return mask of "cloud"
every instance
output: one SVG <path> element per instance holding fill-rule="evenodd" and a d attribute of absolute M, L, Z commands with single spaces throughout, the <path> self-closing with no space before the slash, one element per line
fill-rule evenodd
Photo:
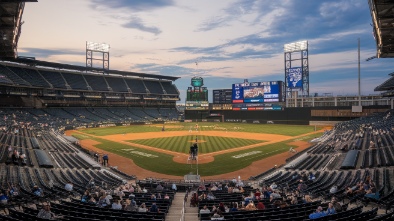
<path fill-rule="evenodd" d="M 147 26 L 140 18 L 133 16 L 130 21 L 122 25 L 122 27 L 126 28 L 135 29 L 145 32 L 151 33 L 157 35 L 158 35 L 162 32 L 158 27 L 152 26 Z"/>
<path fill-rule="evenodd" d="M 241 20 L 242 18 L 243 17 L 253 12 L 253 7 L 256 3 L 256 1 L 254 0 L 239 0 L 235 2 L 230 4 L 219 12 L 218 13 L 217 15 L 214 15 L 206 19 L 197 26 L 199 27 L 195 30 L 198 31 L 202 31 L 200 32 L 210 31 L 221 27 L 230 26 L 233 21 Z"/>
<path fill-rule="evenodd" d="M 51 56 L 58 55 L 84 55 L 87 53 L 83 50 L 65 48 L 47 49 L 39 48 L 24 47 L 20 48 L 19 48 L 18 52 L 19 56 L 31 56 L 36 57 L 47 58 Z"/>
<path fill-rule="evenodd" d="M 95 9 L 102 8 L 104 9 L 109 7 L 110 8 L 122 8 L 137 12 L 145 11 L 149 11 L 165 7 L 173 6 L 175 4 L 173 0 L 91 0 L 91 6 Z"/>

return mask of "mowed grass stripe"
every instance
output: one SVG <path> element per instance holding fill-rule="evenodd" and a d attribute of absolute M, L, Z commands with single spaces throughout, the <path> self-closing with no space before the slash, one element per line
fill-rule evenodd
<path fill-rule="evenodd" d="M 232 138 L 211 136 L 198 136 L 198 140 L 205 142 L 199 143 L 199 153 L 209 153 L 229 149 L 260 143 L 265 141 L 236 138 Z M 162 149 L 168 150 L 181 153 L 189 153 L 189 147 L 194 143 L 189 141 L 195 141 L 195 137 L 191 138 L 190 136 L 173 136 L 175 137 L 156 138 L 136 140 L 127 141 L 127 142 L 144 145 L 157 148 Z"/>
<path fill-rule="evenodd" d="M 315 131 L 315 126 L 301 125 L 295 125 L 273 124 L 251 124 L 229 123 L 221 123 L 199 122 L 200 131 L 218 131 L 239 132 L 258 133 L 273 134 L 277 134 L 291 136 L 296 136 Z M 154 124 L 150 125 L 137 125 L 123 126 L 113 127 L 99 128 L 95 128 L 79 129 L 85 133 L 97 136 L 101 136 L 118 134 L 133 133 L 160 132 L 162 128 L 162 124 Z M 196 123 L 174 123 L 176 124 L 165 125 L 165 131 L 188 131 L 191 125 L 194 133 L 194 127 Z M 321 127 L 316 127 L 317 131 L 323 128 Z"/>

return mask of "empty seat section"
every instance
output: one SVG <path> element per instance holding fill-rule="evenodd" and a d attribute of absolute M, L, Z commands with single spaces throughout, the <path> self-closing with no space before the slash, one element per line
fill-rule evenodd
<path fill-rule="evenodd" d="M 42 87 L 49 87 L 48 83 L 46 82 L 36 70 L 24 68 L 16 67 L 9 66 L 8 68 L 13 72 L 23 79 L 28 82 L 33 86 Z"/>
<path fill-rule="evenodd" d="M 109 90 L 106 82 L 103 76 L 88 75 L 84 75 L 85 78 L 88 83 L 88 84 L 93 90 L 102 91 L 107 91 Z"/>
<path fill-rule="evenodd" d="M 58 72 L 53 71 L 49 71 L 39 70 L 39 71 L 44 78 L 55 88 L 59 88 L 66 89 L 66 83 L 63 78 L 61 74 Z"/>
<path fill-rule="evenodd" d="M 135 79 L 125 78 L 125 80 L 130 89 L 131 89 L 132 93 L 146 94 L 146 89 L 142 80 L 138 79 Z"/>
<path fill-rule="evenodd" d="M 7 67 L 2 65 L 0 65 L 0 74 L 5 76 L 15 84 L 20 85 L 30 85 L 27 81 L 23 80 L 23 79 L 13 72 Z"/>
<path fill-rule="evenodd" d="M 112 89 L 113 91 L 118 92 L 128 92 L 128 88 L 123 79 L 124 78 L 116 77 L 110 77 L 106 76 L 105 78 L 108 83 L 108 84 Z"/>
<path fill-rule="evenodd" d="M 3 75 L 0 68 L 0 84 L 13 84 L 12 80 L 10 80 L 4 73 Z"/>
<path fill-rule="evenodd" d="M 170 82 L 161 82 L 162 85 L 164 90 L 165 90 L 167 94 L 171 94 L 178 95 L 179 93 L 176 87 Z"/>
<path fill-rule="evenodd" d="M 156 81 L 154 81 L 144 80 L 145 85 L 152 95 L 153 94 L 164 94 L 160 82 Z"/>
<path fill-rule="evenodd" d="M 62 74 L 70 87 L 73 89 L 87 90 L 88 89 L 86 84 L 85 80 L 81 74 L 62 73 Z"/>

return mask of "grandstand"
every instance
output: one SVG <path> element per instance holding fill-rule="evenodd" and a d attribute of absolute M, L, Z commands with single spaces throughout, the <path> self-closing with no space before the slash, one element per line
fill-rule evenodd
<path fill-rule="evenodd" d="M 225 115 L 227 120 L 233 122 L 271 122 L 288 124 L 336 123 L 332 130 L 327 130 L 311 147 L 288 158 L 286 165 L 280 165 L 246 180 L 220 180 L 196 184 L 157 178 L 137 180 L 135 176 L 98 162 L 98 157 L 81 147 L 77 140 L 63 135 L 64 130 L 91 127 L 153 123 L 178 120 L 180 116 L 174 104 L 179 100 L 179 92 L 174 83 L 177 77 L 111 70 L 103 74 L 102 69 L 43 61 L 27 58 L 17 58 L 17 46 L 25 0 L 0 1 L 1 36 L 0 42 L 0 185 L 2 194 L 0 200 L 0 220 L 44 220 L 36 215 L 51 202 L 51 211 L 63 220 L 169 220 L 214 220 L 217 214 L 217 220 L 306 220 L 320 206 L 327 211 L 331 197 L 337 197 L 336 203 L 340 202 L 336 212 L 318 220 L 393 220 L 394 186 L 394 115 L 392 100 L 393 77 L 376 87 L 375 91 L 387 91 L 380 96 L 366 96 L 362 98 L 365 106 L 361 112 L 353 112 L 351 107 L 357 101 L 357 97 L 306 97 L 289 102 L 292 107 L 279 111 L 256 111 L 245 114 L 236 111 L 215 109 L 211 106 L 208 112 L 186 112 L 186 119 L 219 120 L 218 116 Z M 374 24 L 382 24 L 379 19 L 386 19 L 384 10 L 393 9 L 393 3 L 383 0 L 369 0 Z M 392 57 L 390 41 L 380 29 L 388 27 L 375 26 L 375 33 L 383 43 L 378 43 L 378 57 Z M 151 208 L 157 206 L 160 212 L 154 211 L 145 212 L 133 207 L 133 203 Z M 122 210 L 113 209 L 112 204 L 119 199 L 129 204 Z M 223 212 L 214 211 L 204 212 L 204 206 L 218 206 Z M 265 208 L 254 209 L 251 202 L 258 206 L 262 203 Z M 72 192 L 66 189 L 67 184 L 73 184 Z M 182 211 L 175 216 L 173 210 Z M 3 195 L 9 195 L 6 203 Z M 348 188 L 356 187 L 351 193 Z M 336 190 L 330 191 L 334 185 Z"/>

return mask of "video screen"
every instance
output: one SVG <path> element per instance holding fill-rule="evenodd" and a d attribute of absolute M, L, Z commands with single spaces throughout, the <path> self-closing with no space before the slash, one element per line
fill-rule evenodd
<path fill-rule="evenodd" d="M 233 103 L 253 103 L 276 102 L 282 102 L 281 95 L 281 89 L 283 82 L 279 81 L 275 81 L 271 82 L 257 82 L 247 83 L 249 82 L 238 84 L 233 84 L 233 93 L 232 95 Z"/>

